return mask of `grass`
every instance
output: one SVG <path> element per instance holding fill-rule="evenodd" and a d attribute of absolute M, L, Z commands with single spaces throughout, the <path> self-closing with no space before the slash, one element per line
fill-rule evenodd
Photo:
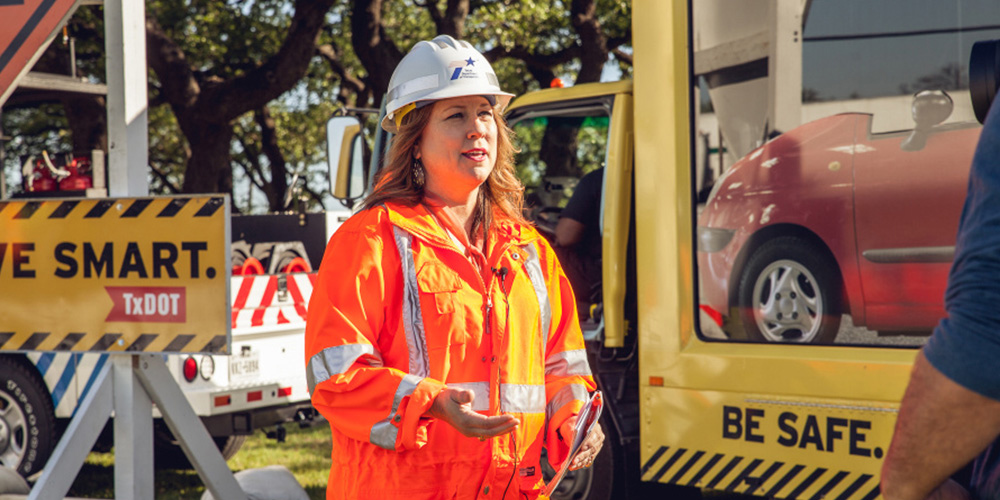
<path fill-rule="evenodd" d="M 277 464 L 283 465 L 289 469 L 313 500 L 322 500 L 325 496 L 325 487 L 331 463 L 330 454 L 330 431 L 325 421 L 321 421 L 312 427 L 303 429 L 295 424 L 286 425 L 286 442 L 282 443 L 266 438 L 261 430 L 249 438 L 239 452 L 228 461 L 229 468 L 234 472 Z M 114 498 L 114 452 L 106 453 L 91 452 L 69 492 L 69 496 L 89 498 Z M 154 470 L 155 494 L 156 499 L 177 500 L 200 499 L 205 489 L 203 482 L 196 472 L 175 470 Z"/>

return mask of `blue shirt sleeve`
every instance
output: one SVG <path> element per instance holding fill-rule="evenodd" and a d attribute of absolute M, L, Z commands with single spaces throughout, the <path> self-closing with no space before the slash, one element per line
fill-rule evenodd
<path fill-rule="evenodd" d="M 1000 323 L 1000 105 L 993 105 L 982 130 L 971 168 L 967 196 L 959 226 L 954 259 L 945 296 L 945 307 L 949 316 L 940 322 L 924 349 L 924 354 L 933 366 L 954 382 L 982 395 L 1000 401 Z"/>

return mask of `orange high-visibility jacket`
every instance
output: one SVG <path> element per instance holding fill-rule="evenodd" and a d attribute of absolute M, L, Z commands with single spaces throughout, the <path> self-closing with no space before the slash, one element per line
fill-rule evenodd
<path fill-rule="evenodd" d="M 423 204 L 410 207 L 390 202 L 358 213 L 337 230 L 327 246 L 309 306 L 305 340 L 308 381 L 314 407 L 329 420 L 332 433 L 332 466 L 327 487 L 327 499 L 499 499 L 511 482 L 506 499 L 538 498 L 542 482 L 539 454 L 545 445 L 550 462 L 558 466 L 569 451 L 555 430 L 579 410 L 595 385 L 590 371 L 570 285 L 549 244 L 531 227 L 497 217 L 485 254 L 492 272 L 481 273 Z M 471 390 L 475 395 L 473 409 L 487 415 L 512 414 L 522 422 L 515 432 L 483 441 L 465 437 L 447 423 L 425 415 L 445 385 Z"/>

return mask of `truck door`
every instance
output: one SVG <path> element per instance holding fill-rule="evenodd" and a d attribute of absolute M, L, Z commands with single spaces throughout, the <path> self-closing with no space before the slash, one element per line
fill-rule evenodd
<path fill-rule="evenodd" d="M 854 150 L 855 210 L 859 268 L 865 300 L 865 323 L 869 329 L 886 331 L 911 329 L 928 333 L 945 314 L 943 301 L 948 274 L 953 256 L 958 223 L 965 197 L 971 160 L 981 128 L 970 114 L 972 110 L 964 106 L 957 116 L 950 116 L 947 123 L 935 126 L 929 130 L 913 129 L 893 132 L 871 130 L 876 117 L 869 121 L 869 127 L 859 127 Z M 923 96 L 938 96 L 943 107 L 951 99 L 942 92 Z M 899 100 L 905 110 L 912 99 L 907 96 Z M 914 111 L 932 112 L 915 103 Z"/>
<path fill-rule="evenodd" d="M 509 122 L 515 133 L 516 143 L 520 150 L 515 161 L 518 176 L 524 185 L 526 215 L 552 243 L 572 284 L 583 323 L 595 320 L 590 313 L 591 305 L 601 304 L 602 218 L 605 168 L 608 156 L 608 133 L 614 95 L 572 100 L 563 100 L 520 107 L 511 111 Z M 567 215 L 581 225 L 581 233 L 570 242 L 563 241 L 558 245 L 557 231 L 563 211 L 568 205 L 572 213 Z"/>

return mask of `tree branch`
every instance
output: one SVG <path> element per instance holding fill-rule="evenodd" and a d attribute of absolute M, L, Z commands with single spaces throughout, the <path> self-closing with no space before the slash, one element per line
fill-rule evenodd
<path fill-rule="evenodd" d="M 615 49 L 623 45 L 630 44 L 632 39 L 631 38 L 631 30 L 629 29 L 624 36 L 618 37 L 612 37 L 608 38 L 606 44 L 608 49 L 611 50 Z"/>
<path fill-rule="evenodd" d="M 331 69 L 341 79 L 341 88 L 345 87 L 354 94 L 358 94 L 364 91 L 365 87 L 365 83 L 361 80 L 348 73 L 348 69 L 343 65 L 340 55 L 332 44 L 323 44 L 316 48 L 317 53 L 321 58 L 327 62 Z"/>
<path fill-rule="evenodd" d="M 194 105 L 201 92 L 200 87 L 182 49 L 163 31 L 155 17 L 147 15 L 146 24 L 147 60 L 160 81 L 161 94 L 175 107 L 187 108 Z"/>
<path fill-rule="evenodd" d="M 612 52 L 618 60 L 625 63 L 629 65 L 633 65 L 633 55 L 626 53 L 620 49 L 615 48 Z"/>
<path fill-rule="evenodd" d="M 441 33 L 441 26 L 444 20 L 439 8 L 438 10 L 436 0 L 426 0 L 422 2 L 419 0 L 414 0 L 414 4 L 425 9 L 429 14 L 439 33 Z"/>
<path fill-rule="evenodd" d="M 174 194 L 181 193 L 181 188 L 175 184 L 170 180 L 168 175 L 164 172 L 152 162 L 149 162 L 149 167 L 152 171 L 160 180 L 167 189 Z"/>
<path fill-rule="evenodd" d="M 261 150 L 268 159 L 271 173 L 270 191 L 274 197 L 269 196 L 270 211 L 276 212 L 284 209 L 283 198 L 288 189 L 287 172 L 286 162 L 277 141 L 276 124 L 267 106 L 263 106 L 255 112 L 255 120 L 261 128 Z"/>
<path fill-rule="evenodd" d="M 303 182 L 303 190 L 318 203 L 321 209 L 325 210 L 325 205 L 323 201 L 322 194 L 316 191 L 309 187 L 308 182 Z"/>
<path fill-rule="evenodd" d="M 205 90 L 199 100 L 207 107 L 203 112 L 207 115 L 216 116 L 219 122 L 228 122 L 251 110 L 259 108 L 279 96 L 302 79 L 315 52 L 315 44 L 319 31 L 325 23 L 327 13 L 336 0 L 296 0 L 295 9 L 287 35 L 278 51 L 259 67 L 239 77 L 221 82 Z"/>
<path fill-rule="evenodd" d="M 255 177 L 255 173 L 259 173 L 258 169 L 259 163 L 250 160 L 250 156 L 243 160 L 235 160 L 237 164 L 241 166 L 251 183 L 250 184 L 263 192 L 265 188 L 265 185 Z"/>
<path fill-rule="evenodd" d="M 504 58 L 513 58 L 523 61 L 529 71 L 542 88 L 547 88 L 555 77 L 553 67 L 572 61 L 580 55 L 580 47 L 575 44 L 550 54 L 543 54 L 531 52 L 522 46 L 515 46 L 509 50 L 499 46 L 489 50 L 483 55 L 492 62 Z"/>
<path fill-rule="evenodd" d="M 531 52 L 522 46 L 516 45 L 509 50 L 499 46 L 492 48 L 483 54 L 491 63 L 503 58 L 514 58 L 519 59 L 527 63 L 547 67 L 551 67 L 569 62 L 580 56 L 580 47 L 574 44 L 549 54 Z"/>
<path fill-rule="evenodd" d="M 272 195 L 268 192 L 270 185 L 264 175 L 263 170 L 258 157 L 260 152 L 253 147 L 253 145 L 247 142 L 243 134 L 237 134 L 238 139 L 245 153 L 244 157 L 249 165 L 242 162 L 238 162 L 244 169 L 252 184 L 263 192 L 269 200 Z"/>

